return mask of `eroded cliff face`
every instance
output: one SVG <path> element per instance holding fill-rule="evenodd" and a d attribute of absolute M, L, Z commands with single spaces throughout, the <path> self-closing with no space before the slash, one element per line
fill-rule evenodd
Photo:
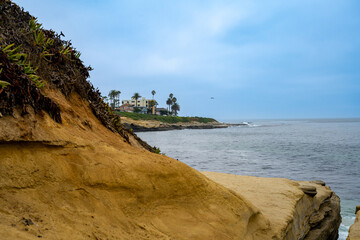
<path fill-rule="evenodd" d="M 258 208 L 270 222 L 273 233 L 273 239 L 287 239 L 291 240 L 296 239 L 319 240 L 336 240 L 338 237 L 338 229 L 341 222 L 340 209 L 340 198 L 327 186 L 323 186 L 313 182 L 299 182 L 286 179 L 276 178 L 263 178 L 247 176 L 240 176 L 229 174 L 209 172 L 203 172 L 206 176 L 215 181 L 242 195 Z M 315 188 L 316 193 L 315 197 L 305 193 L 303 189 L 308 189 Z"/>

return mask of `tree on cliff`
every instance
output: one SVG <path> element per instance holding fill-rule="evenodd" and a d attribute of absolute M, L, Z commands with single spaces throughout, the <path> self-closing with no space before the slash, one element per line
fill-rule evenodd
<path fill-rule="evenodd" d="M 180 105 L 179 104 L 175 102 L 174 104 L 173 102 L 172 108 L 171 106 L 173 113 L 174 111 L 175 116 L 177 116 L 177 112 L 180 111 Z"/>
<path fill-rule="evenodd" d="M 172 99 L 169 97 L 166 102 L 166 103 L 169 107 L 168 106 L 168 111 L 170 114 L 170 110 L 172 103 Z"/>
<path fill-rule="evenodd" d="M 111 90 L 108 95 L 110 99 L 110 103 L 112 100 L 111 106 L 114 110 L 116 106 L 116 103 L 120 102 L 119 101 L 119 97 L 121 93 L 120 91 L 115 90 Z"/>
<path fill-rule="evenodd" d="M 137 93 L 133 93 L 135 94 L 131 97 L 134 99 L 135 99 L 136 107 L 138 106 L 137 102 L 138 104 L 138 99 L 141 97 L 139 93 L 135 92 Z"/>
<path fill-rule="evenodd" d="M 148 113 L 151 113 L 152 115 L 152 110 L 154 106 L 155 108 L 158 104 L 156 100 L 150 100 L 148 103 L 149 108 L 148 109 Z"/>

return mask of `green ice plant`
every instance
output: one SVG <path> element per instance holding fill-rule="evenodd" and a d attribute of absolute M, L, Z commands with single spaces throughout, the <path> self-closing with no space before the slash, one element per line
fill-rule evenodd
<path fill-rule="evenodd" d="M 34 38 L 35 44 L 44 48 L 45 49 L 46 49 L 53 45 L 55 40 L 48 37 L 46 37 L 44 32 L 41 30 L 37 30 L 39 31 L 34 31 Z"/>
<path fill-rule="evenodd" d="M 44 32 L 42 29 L 42 24 L 37 23 L 37 18 L 32 18 L 29 22 L 30 33 L 31 32 L 33 32 L 35 45 L 39 46 L 43 48 L 42 52 L 42 56 L 46 61 L 48 56 L 49 57 L 53 55 L 48 52 L 49 47 L 53 45 L 54 43 L 54 39 L 49 39 L 51 38 L 46 37 Z M 78 59 L 80 58 L 81 54 L 81 53 L 71 48 L 68 44 L 61 45 L 60 54 L 70 57 L 73 52 L 74 57 Z"/>
<path fill-rule="evenodd" d="M 75 58 L 80 59 L 81 53 L 77 51 L 76 50 L 74 54 Z"/>
<path fill-rule="evenodd" d="M 0 86 L 2 89 L 0 91 L 1 94 L 2 90 L 3 89 L 4 89 L 9 85 L 11 84 L 5 81 L 0 80 Z M 0 70 L 0 74 L 1 74 L 3 69 L 1 67 Z"/>
<path fill-rule="evenodd" d="M 160 154 L 161 152 L 160 148 L 155 148 L 155 152 L 153 153 Z"/>
<path fill-rule="evenodd" d="M 33 69 L 31 66 L 30 61 L 28 62 L 26 61 L 27 57 L 27 54 L 21 52 L 21 45 L 14 48 L 14 44 L 11 44 L 7 46 L 2 46 L 2 50 L 7 56 L 10 62 L 20 65 L 23 68 L 24 72 L 27 76 L 37 87 L 42 89 L 45 85 L 46 81 L 40 80 L 40 78 L 36 73 L 37 69 Z"/>
<path fill-rule="evenodd" d="M 20 45 L 17 47 L 13 48 L 14 46 L 14 44 L 10 44 L 10 45 L 3 47 L 2 46 L 2 51 L 7 55 L 8 59 L 12 62 L 18 63 L 20 65 L 19 63 L 25 61 L 27 56 L 27 54 L 23 53 L 20 52 L 21 48 L 21 45 Z"/>
<path fill-rule="evenodd" d="M 37 22 L 37 18 L 32 18 L 29 22 L 29 26 L 31 31 L 36 31 L 41 29 L 42 28 L 42 24 L 40 24 Z"/>
<path fill-rule="evenodd" d="M 70 46 L 68 46 L 65 44 L 61 46 L 61 48 L 60 52 L 62 55 L 69 56 L 71 52 L 71 50 Z"/>
<path fill-rule="evenodd" d="M 34 39 L 35 45 L 40 46 L 42 49 L 41 56 L 44 60 L 49 61 L 47 58 L 53 55 L 48 52 L 49 47 L 53 45 L 54 43 L 54 39 L 51 39 L 45 36 L 44 32 L 41 30 L 37 30 L 39 31 L 34 31 Z"/>
<path fill-rule="evenodd" d="M 42 24 L 37 23 L 37 19 L 36 18 L 32 18 L 29 23 L 30 31 L 33 32 L 34 41 L 34 45 L 42 48 L 42 50 L 40 54 L 43 59 L 47 61 L 50 61 L 46 58 L 53 55 L 48 52 L 48 50 L 54 43 L 54 39 L 47 37 L 42 29 Z"/>
<path fill-rule="evenodd" d="M 24 63 L 23 68 L 25 73 L 28 77 L 38 88 L 43 89 L 46 83 L 45 81 L 39 79 L 41 78 L 37 75 L 36 74 L 37 68 L 35 69 L 32 68 L 30 62 L 26 63 Z"/>
<path fill-rule="evenodd" d="M 11 84 L 5 81 L 0 80 L 0 85 L 2 89 L 3 89 L 10 85 Z"/>
<path fill-rule="evenodd" d="M 44 32 L 40 30 L 36 31 L 34 31 L 34 38 L 35 44 L 39 46 L 43 46 L 45 44 L 46 38 Z"/>
<path fill-rule="evenodd" d="M 81 53 L 75 49 L 71 47 L 70 47 L 69 43 L 67 43 L 63 44 L 60 48 L 60 51 L 58 52 L 64 56 L 69 58 L 70 60 L 72 56 L 76 58 L 76 59 L 80 59 Z"/>

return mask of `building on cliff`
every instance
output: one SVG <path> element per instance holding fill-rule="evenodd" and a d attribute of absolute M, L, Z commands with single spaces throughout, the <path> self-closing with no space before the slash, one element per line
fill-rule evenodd
<path fill-rule="evenodd" d="M 122 100 L 122 104 L 125 105 L 123 104 L 128 104 L 133 107 L 144 107 L 148 108 L 149 106 L 149 104 L 150 100 L 149 100 L 144 97 L 143 97 L 139 100 L 134 99 L 136 98 L 131 98 L 131 100 Z M 137 100 L 137 105 L 136 103 Z"/>

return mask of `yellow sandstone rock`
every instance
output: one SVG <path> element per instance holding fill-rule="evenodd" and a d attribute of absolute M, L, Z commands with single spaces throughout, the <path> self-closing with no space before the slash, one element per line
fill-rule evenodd
<path fill-rule="evenodd" d="M 341 222 L 339 198 L 331 191 L 329 187 L 309 182 L 297 182 L 281 178 L 263 178 L 248 176 L 241 176 L 229 174 L 210 172 L 202 172 L 209 178 L 227 187 L 237 193 L 239 193 L 243 196 L 259 209 L 270 222 L 273 233 L 273 239 L 305 239 L 333 239 L 337 239 L 337 230 Z M 302 189 L 304 186 L 316 188 L 317 193 L 314 198 L 304 193 Z M 331 206 L 323 203 L 331 203 L 333 199 L 335 206 Z M 335 217 L 330 219 L 325 219 L 325 215 L 333 216 Z"/>
<path fill-rule="evenodd" d="M 350 227 L 349 232 L 349 234 L 347 240 L 360 240 L 360 211 L 359 209 L 356 213 L 356 218 L 354 224 Z"/>

